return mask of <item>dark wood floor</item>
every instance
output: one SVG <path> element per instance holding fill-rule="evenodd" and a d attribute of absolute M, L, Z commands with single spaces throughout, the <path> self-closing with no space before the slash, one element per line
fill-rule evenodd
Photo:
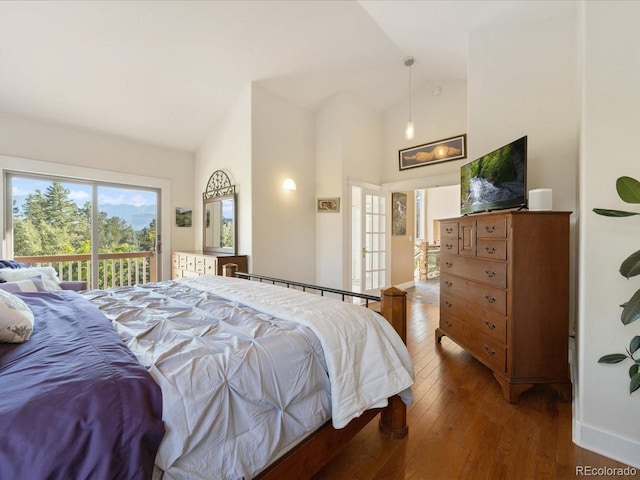
<path fill-rule="evenodd" d="M 560 400 L 552 389 L 540 386 L 524 393 L 517 404 L 510 404 L 503 400 L 499 387 L 488 369 L 445 337 L 440 346 L 434 342 L 434 333 L 438 320 L 438 306 L 413 300 L 409 305 L 408 347 L 415 365 L 414 403 L 408 410 L 409 437 L 401 441 L 384 439 L 377 431 L 377 418 L 357 435 L 337 457 L 315 476 L 314 480 L 358 479 L 365 480 L 428 479 L 433 480 L 476 479 L 499 480 L 533 479 L 537 480 L 583 478 L 576 474 L 576 466 L 606 467 L 626 467 L 624 465 L 576 446 L 571 441 L 571 404 Z M 640 478 L 617 476 L 608 478 Z"/>

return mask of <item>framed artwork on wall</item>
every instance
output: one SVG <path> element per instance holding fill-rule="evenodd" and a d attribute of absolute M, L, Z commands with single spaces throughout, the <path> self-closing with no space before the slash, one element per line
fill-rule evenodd
<path fill-rule="evenodd" d="M 407 194 L 402 192 L 392 192 L 392 235 L 397 236 L 402 236 L 406 235 L 407 221 Z"/>
<path fill-rule="evenodd" d="M 176 207 L 175 218 L 176 226 L 181 227 L 192 227 L 192 209 L 190 208 Z"/>
<path fill-rule="evenodd" d="M 322 212 L 326 212 L 337 213 L 340 211 L 340 197 L 334 197 L 330 198 L 317 198 L 317 211 L 318 213 Z"/>
<path fill-rule="evenodd" d="M 466 133 L 455 137 L 452 137 L 404 149 L 399 151 L 399 171 L 438 163 L 466 158 Z"/>

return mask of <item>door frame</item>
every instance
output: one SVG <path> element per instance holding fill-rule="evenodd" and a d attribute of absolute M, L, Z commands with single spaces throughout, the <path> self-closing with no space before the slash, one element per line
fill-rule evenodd
<path fill-rule="evenodd" d="M 391 213 L 390 208 L 391 196 L 391 192 L 384 190 L 381 186 L 355 180 L 348 178 L 348 243 L 349 247 L 348 266 L 348 289 L 351 290 L 353 283 L 353 225 L 354 221 L 353 214 L 352 191 L 352 187 L 358 187 L 365 191 L 376 192 L 385 197 L 386 206 L 385 233 L 385 264 L 384 268 L 387 281 L 385 283 L 390 287 L 391 271 L 390 245 L 391 241 Z M 361 210 L 360 222 L 364 225 L 364 210 Z M 373 295 L 379 295 L 379 291 L 375 291 Z"/>

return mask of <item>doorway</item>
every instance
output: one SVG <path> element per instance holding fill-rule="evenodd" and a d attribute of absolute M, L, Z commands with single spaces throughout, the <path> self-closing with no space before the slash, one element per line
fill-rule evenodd
<path fill-rule="evenodd" d="M 460 185 L 443 186 L 415 190 L 415 228 L 416 236 L 414 244 L 415 265 L 414 274 L 414 282 L 415 288 L 411 295 L 414 301 L 419 301 L 423 303 L 439 304 L 440 246 L 440 219 L 459 216 Z"/>
<path fill-rule="evenodd" d="M 387 249 L 389 232 L 387 226 L 389 194 L 381 190 L 376 190 L 356 185 L 351 185 L 351 291 L 374 295 L 378 295 L 381 288 L 385 286 L 388 278 L 387 271 Z"/>

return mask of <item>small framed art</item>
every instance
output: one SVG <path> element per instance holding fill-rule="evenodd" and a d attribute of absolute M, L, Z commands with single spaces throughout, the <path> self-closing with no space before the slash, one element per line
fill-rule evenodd
<path fill-rule="evenodd" d="M 317 198 L 317 212 L 319 213 L 323 212 L 338 213 L 340 210 L 340 197 L 334 197 L 330 198 Z"/>

